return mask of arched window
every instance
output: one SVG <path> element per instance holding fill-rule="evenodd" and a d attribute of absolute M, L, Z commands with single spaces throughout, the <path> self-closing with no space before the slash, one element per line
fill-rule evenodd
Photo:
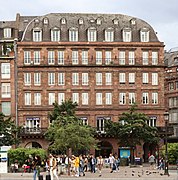
<path fill-rule="evenodd" d="M 132 36 L 131 29 L 129 28 L 124 28 L 122 33 L 123 37 L 123 42 L 131 42 L 132 38 Z"/>
<path fill-rule="evenodd" d="M 38 42 L 42 41 L 42 32 L 41 28 L 34 28 L 33 31 L 33 40 L 34 42 Z"/>
<path fill-rule="evenodd" d="M 66 19 L 64 18 L 61 19 L 61 24 L 66 24 Z"/>
<path fill-rule="evenodd" d="M 80 18 L 78 21 L 80 26 L 81 25 L 84 23 L 83 18 Z"/>
<path fill-rule="evenodd" d="M 48 18 L 44 18 L 43 20 L 43 24 L 47 25 L 48 23 Z"/>

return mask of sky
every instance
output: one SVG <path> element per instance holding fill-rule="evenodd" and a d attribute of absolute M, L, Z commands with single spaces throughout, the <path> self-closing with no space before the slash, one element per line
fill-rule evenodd
<path fill-rule="evenodd" d="M 122 14 L 132 16 L 144 20 L 151 25 L 157 34 L 159 40 L 165 44 L 165 50 L 169 51 L 169 50 L 173 48 L 178 47 L 178 0 L 14 0 L 4 0 L 6 1 L 1 0 L 0 11 L 0 21 L 15 20 L 17 12 L 18 13 L 23 16 L 39 16 L 44 15 L 50 13 L 107 13 Z"/>

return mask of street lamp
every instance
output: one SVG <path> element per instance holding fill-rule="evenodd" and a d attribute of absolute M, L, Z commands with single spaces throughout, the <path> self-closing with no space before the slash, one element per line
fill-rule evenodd
<path fill-rule="evenodd" d="M 168 127 L 169 117 L 169 113 L 167 111 L 164 113 L 165 127 L 165 170 L 164 175 L 169 175 L 168 168 L 168 154 L 167 141 Z"/>

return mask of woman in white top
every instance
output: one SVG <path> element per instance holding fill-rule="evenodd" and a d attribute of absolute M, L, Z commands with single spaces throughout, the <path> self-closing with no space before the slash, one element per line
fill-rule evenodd
<path fill-rule="evenodd" d="M 103 160 L 102 156 L 99 156 L 98 160 L 97 161 L 98 168 L 99 172 L 99 176 L 101 176 L 101 172 L 103 165 Z"/>

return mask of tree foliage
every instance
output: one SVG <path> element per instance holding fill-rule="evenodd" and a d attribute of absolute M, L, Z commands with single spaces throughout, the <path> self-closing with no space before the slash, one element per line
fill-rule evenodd
<path fill-rule="evenodd" d="M 142 142 L 157 143 L 158 139 L 158 134 L 157 129 L 158 128 L 149 126 L 146 122 L 146 121 L 150 119 L 143 113 L 137 113 L 136 110 L 137 105 L 133 105 L 130 109 L 129 112 L 124 112 L 119 119 L 119 121 L 118 122 L 114 122 L 108 121 L 106 125 L 106 130 L 108 134 L 111 134 L 115 136 L 118 140 L 121 146 L 128 146 L 133 147 Z"/>
<path fill-rule="evenodd" d="M 14 121 L 12 121 L 11 117 L 4 117 L 6 116 L 2 113 L 0 113 L 0 146 L 12 146 L 10 145 L 18 144 L 20 140 L 18 136 L 18 132 L 19 133 L 21 128 L 16 126 L 14 123 Z"/>
<path fill-rule="evenodd" d="M 50 150 L 54 150 L 63 152 L 65 153 L 70 147 L 74 153 L 80 150 L 88 150 L 96 145 L 96 141 L 94 138 L 94 130 L 89 126 L 82 125 L 80 119 L 75 116 L 75 112 L 77 105 L 78 104 L 74 103 L 70 100 L 67 101 L 63 102 L 62 102 L 61 106 L 56 103 L 54 104 L 54 108 L 52 112 L 50 112 L 49 116 L 52 121 L 53 119 L 53 122 L 46 133 L 46 137 L 51 143 Z"/>

